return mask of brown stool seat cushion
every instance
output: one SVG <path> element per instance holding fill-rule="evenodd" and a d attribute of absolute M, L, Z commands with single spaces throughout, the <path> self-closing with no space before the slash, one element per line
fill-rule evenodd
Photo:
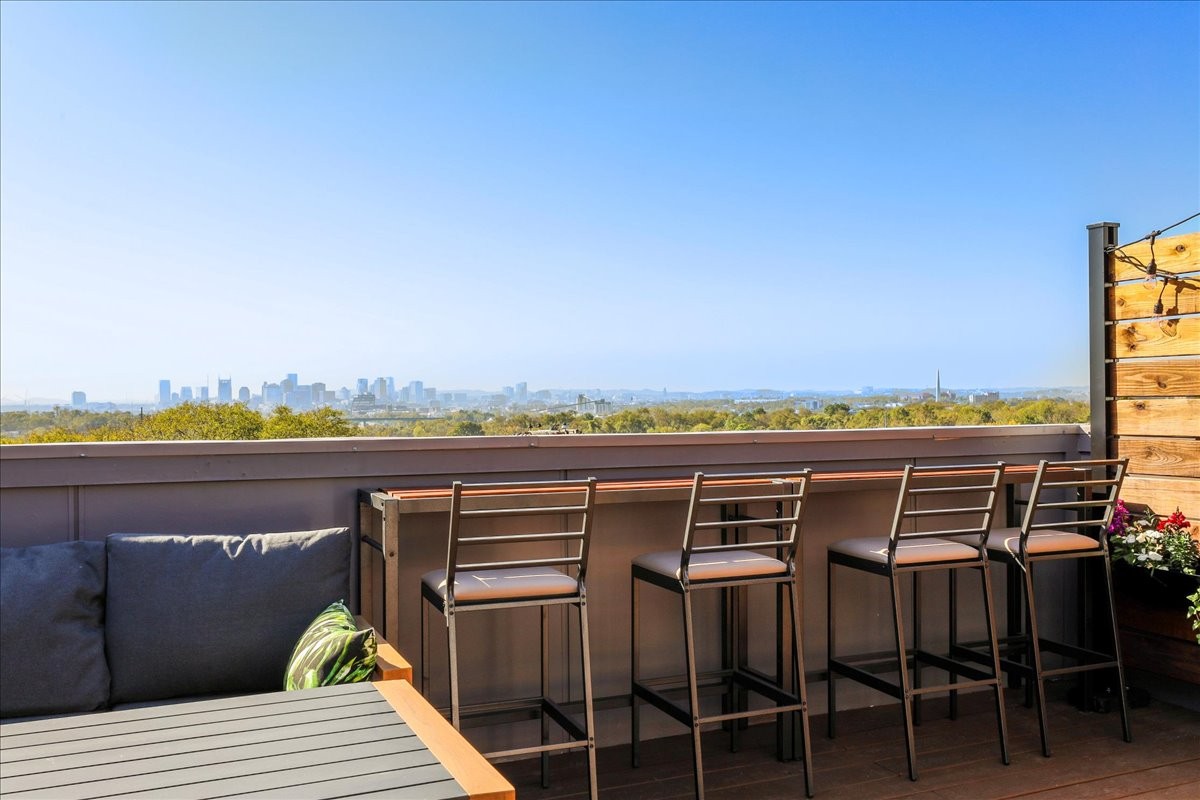
<path fill-rule="evenodd" d="M 578 594 L 578 584 L 575 578 L 551 567 L 527 567 L 485 570 L 460 570 L 456 572 L 455 585 L 455 603 L 461 603 L 572 596 Z M 446 570 L 436 570 L 425 574 L 421 581 L 444 599 L 446 595 Z"/>
<path fill-rule="evenodd" d="M 1047 529 L 1031 531 L 1026 543 L 1027 553 L 1035 555 L 1060 552 L 1071 552 L 1101 549 L 1097 539 L 1073 532 Z M 989 536 L 987 546 L 989 551 L 1019 555 L 1020 551 L 1020 527 L 994 529 Z M 975 540 L 979 537 L 961 537 L 961 538 Z M 955 537 L 956 542 L 960 537 Z"/>
<path fill-rule="evenodd" d="M 733 550 L 718 552 L 693 552 L 688 567 L 689 581 L 722 580 L 787 574 L 787 568 L 783 561 L 749 550 Z M 680 575 L 681 550 L 674 550 L 642 554 L 633 560 L 634 565 L 655 573 L 678 579 Z"/>
<path fill-rule="evenodd" d="M 899 542 L 896 551 L 896 564 L 904 564 L 945 562 L 971 560 L 980 558 L 977 547 L 945 539 L 931 538 Z M 887 564 L 889 540 L 887 536 L 865 537 L 842 540 L 829 545 L 828 550 L 857 558 L 882 564 Z"/>

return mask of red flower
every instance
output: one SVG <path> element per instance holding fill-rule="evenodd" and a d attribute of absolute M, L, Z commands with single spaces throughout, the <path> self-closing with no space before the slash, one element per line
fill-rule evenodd
<path fill-rule="evenodd" d="M 1157 526 L 1158 531 L 1164 531 L 1168 525 L 1181 529 L 1192 527 L 1191 524 L 1181 512 L 1177 510 L 1164 520 L 1160 520 Z"/>

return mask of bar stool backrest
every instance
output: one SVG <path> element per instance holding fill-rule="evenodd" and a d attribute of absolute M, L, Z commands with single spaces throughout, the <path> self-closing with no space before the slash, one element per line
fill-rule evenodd
<path fill-rule="evenodd" d="M 774 550 L 777 557 L 788 566 L 789 573 L 793 572 L 799 531 L 812 473 L 810 468 L 784 474 L 766 473 L 715 474 L 695 473 L 682 550 L 679 576 L 685 580 L 692 554 L 741 550 Z M 765 528 L 775 532 L 771 539 L 705 545 L 699 544 L 697 535 L 707 531 L 744 529 Z M 764 504 L 770 504 L 772 516 L 726 515 L 723 511 L 719 520 L 702 519 L 704 508 L 711 506 L 727 507 L 735 506 L 763 508 Z"/>
<path fill-rule="evenodd" d="M 1002 462 L 991 464 L 932 466 L 905 466 L 889 539 L 889 563 L 894 564 L 896 549 L 903 541 L 924 539 L 977 536 L 981 558 L 986 556 L 986 541 L 994 521 L 1004 467 Z M 963 506 L 964 494 L 972 505 Z M 906 525 L 913 529 L 905 532 Z M 964 527 L 963 517 L 968 520 Z"/>
<path fill-rule="evenodd" d="M 586 574 L 594 512 L 596 478 L 582 480 L 477 484 L 465 484 L 456 480 L 452 486 L 449 538 L 446 567 L 447 599 L 452 602 L 456 571 L 464 570 L 482 570 L 545 567 L 561 568 L 566 572 L 574 567 L 579 588 L 582 593 Z M 564 530 L 538 531 L 523 530 L 479 535 L 464 535 L 464 521 L 536 517 L 556 514 L 564 519 Z M 550 547 L 561 542 L 564 554 L 533 558 L 502 558 L 491 561 L 460 560 L 460 551 L 479 546 L 517 546 L 533 543 L 546 543 Z"/>
<path fill-rule="evenodd" d="M 1088 528 L 1097 531 L 1098 547 L 1107 549 L 1107 539 L 1103 534 L 1110 524 L 1128 463 L 1128 458 L 1050 462 L 1046 460 L 1040 460 L 1021 529 L 1020 541 L 1021 551 L 1025 552 L 1029 534 L 1039 530 L 1060 530 L 1073 528 L 1088 536 Z M 1074 519 L 1045 520 L 1048 511 L 1059 517 L 1063 511 L 1074 512 Z M 1064 490 L 1074 498 L 1065 500 L 1058 499 Z"/>

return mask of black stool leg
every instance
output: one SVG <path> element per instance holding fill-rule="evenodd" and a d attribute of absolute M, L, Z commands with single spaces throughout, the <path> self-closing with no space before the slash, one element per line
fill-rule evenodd
<path fill-rule="evenodd" d="M 539 608 L 540 616 L 540 684 L 541 698 L 543 702 L 549 695 L 549 663 L 547 642 L 548 638 L 548 606 L 542 604 Z M 546 789 L 550 787 L 550 753 L 545 751 L 540 754 L 542 788 Z M 544 705 L 540 711 L 541 739 L 542 746 L 549 743 L 549 719 L 546 714 Z"/>
<path fill-rule="evenodd" d="M 631 684 L 631 766 L 635 768 L 640 765 L 640 708 L 641 702 L 637 695 L 635 686 L 639 679 L 639 599 L 640 589 L 638 579 L 631 577 L 631 618 L 630 622 Z"/>
<path fill-rule="evenodd" d="M 910 779 L 914 781 L 918 779 L 916 762 L 915 739 L 912 716 L 912 697 L 909 679 L 901 603 L 902 603 L 899 583 L 893 573 L 888 576 L 892 595 L 892 600 L 894 615 L 896 648 L 902 696 L 901 703 L 903 722 L 905 729 L 907 755 Z"/>
<path fill-rule="evenodd" d="M 428 612 L 427 601 L 423 598 L 421 603 L 420 624 L 421 657 L 420 672 L 420 689 L 422 696 L 429 698 L 429 677 L 430 669 L 429 646 L 427 635 L 427 616 Z"/>
<path fill-rule="evenodd" d="M 793 665 L 792 678 L 801 705 L 800 718 L 800 735 L 803 752 L 805 779 L 805 792 L 807 797 L 813 797 L 813 776 L 811 743 L 802 641 L 801 636 L 801 621 L 799 615 L 799 600 L 797 593 L 799 588 L 795 577 L 788 584 L 788 591 L 791 615 L 792 633 Z"/>
<path fill-rule="evenodd" d="M 827 612 L 827 736 L 831 739 L 836 737 L 836 679 L 832 664 L 835 657 L 835 603 L 834 566 L 832 561 L 827 558 L 827 600 L 826 604 Z"/>
<path fill-rule="evenodd" d="M 451 609 L 446 609 L 446 620 L 448 636 L 449 675 L 451 702 L 451 719 L 454 729 L 461 729 L 458 678 L 458 668 L 455 615 Z"/>
<path fill-rule="evenodd" d="M 913 649 L 914 656 L 913 669 L 913 689 L 920 689 L 922 685 L 922 677 L 923 665 L 920 654 L 922 642 L 921 584 L 921 572 L 912 572 L 912 607 L 914 636 Z M 912 700 L 912 717 L 914 726 L 920 726 L 922 718 L 922 710 L 921 695 L 914 694 Z"/>
<path fill-rule="evenodd" d="M 580 627 L 585 719 L 585 726 L 588 744 L 586 752 L 588 762 L 589 784 L 589 800 L 597 800 L 598 794 L 596 751 L 590 648 L 590 640 L 586 602 L 586 598 L 582 598 L 578 606 Z"/>
<path fill-rule="evenodd" d="M 695 658 L 692 608 L 690 591 L 685 588 L 682 594 L 688 686 L 689 692 L 694 761 L 696 800 L 704 800 L 703 770 L 701 740 L 701 727 L 698 721 L 700 713 L 697 673 Z"/>
<path fill-rule="evenodd" d="M 1037 707 L 1041 741 L 1043 755 L 1047 757 L 1051 755 L 1047 729 L 1045 692 L 1035 599 L 1034 582 L 1032 576 L 1032 562 L 1018 562 L 1023 569 L 1022 579 L 1025 587 L 1026 603 L 1026 620 L 1029 651 L 1032 657 L 1034 694 Z"/>
<path fill-rule="evenodd" d="M 1126 684 L 1120 646 L 1120 637 L 1119 626 L 1116 615 L 1114 590 L 1110 562 L 1108 558 L 1104 556 L 1103 561 L 1107 593 L 1108 606 L 1112 629 L 1114 658 L 1117 664 L 1118 687 L 1123 738 L 1125 742 L 1132 742 L 1132 736 L 1127 703 Z"/>
<path fill-rule="evenodd" d="M 1007 737 L 1006 712 L 1004 704 L 1003 690 L 1004 676 L 1000 662 L 999 647 L 997 639 L 991 580 L 989 567 L 985 564 L 979 568 L 981 573 L 987 628 L 993 667 L 995 702 L 1002 761 L 1007 766 L 1010 762 Z"/>
<path fill-rule="evenodd" d="M 948 623 L 949 633 L 949 643 L 952 659 L 956 656 L 958 624 L 957 591 L 957 570 L 950 569 L 946 571 L 948 575 L 949 617 Z M 951 689 L 949 693 L 949 717 L 952 721 L 958 718 L 958 690 Z M 949 674 L 950 684 L 957 683 L 957 673 L 952 670 Z"/>

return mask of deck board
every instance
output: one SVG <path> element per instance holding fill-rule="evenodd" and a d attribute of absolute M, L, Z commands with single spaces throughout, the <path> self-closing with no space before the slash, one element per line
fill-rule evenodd
<path fill-rule="evenodd" d="M 945 700 L 926 700 L 924 722 L 917 730 L 919 781 L 908 781 L 899 706 L 894 704 L 839 713 L 837 739 L 825 738 L 825 717 L 812 717 L 816 794 L 822 800 L 864 800 L 868 798 L 909 798 L 913 800 L 979 800 L 1022 797 L 1042 800 L 1144 798 L 1200 798 L 1200 713 L 1159 701 L 1132 711 L 1133 743 L 1122 742 L 1118 715 L 1082 713 L 1060 698 L 1049 704 L 1052 758 L 1042 757 L 1035 711 L 1022 707 L 1017 692 L 1010 692 L 1007 704 L 1011 766 L 1001 764 L 990 704 L 982 693 L 963 699 L 959 720 L 945 718 Z M 797 762 L 781 763 L 774 758 L 773 726 L 757 725 L 744 734 L 740 753 L 729 753 L 727 736 L 718 730 L 704 734 L 705 781 L 708 797 L 724 800 L 792 800 L 803 795 L 803 767 Z M 630 768 L 628 745 L 602 748 L 599 753 L 601 795 L 629 800 L 659 800 L 692 797 L 690 736 L 682 735 L 642 743 L 642 767 Z M 536 760 L 498 765 L 523 800 L 554 800 L 587 797 L 582 755 L 555 757 L 550 789 L 542 789 Z"/>

